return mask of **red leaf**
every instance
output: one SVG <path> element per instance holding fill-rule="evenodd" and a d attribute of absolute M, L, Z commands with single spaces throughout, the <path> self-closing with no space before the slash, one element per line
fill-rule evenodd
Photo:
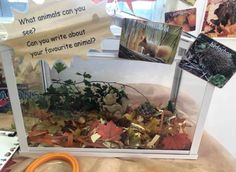
<path fill-rule="evenodd" d="M 63 135 L 67 136 L 67 142 L 65 147 L 72 147 L 73 145 L 73 140 L 74 138 L 72 133 L 69 133 L 67 132 Z"/>
<path fill-rule="evenodd" d="M 48 131 L 46 130 L 41 131 L 43 130 L 34 130 L 30 132 L 29 133 L 29 137 L 34 137 L 47 135 L 48 133 Z"/>
<path fill-rule="evenodd" d="M 189 149 L 191 145 L 191 141 L 186 134 L 179 134 L 172 136 L 168 136 L 164 138 L 162 142 L 163 148 L 163 149 L 172 150 L 184 150 Z"/>
<path fill-rule="evenodd" d="M 120 140 L 121 137 L 119 136 L 121 135 L 123 131 L 122 128 L 117 127 L 112 121 L 111 121 L 106 124 L 108 125 L 99 124 L 97 129 L 97 133 L 100 135 L 103 140 L 110 141 L 116 141 Z"/>
<path fill-rule="evenodd" d="M 46 134 L 48 135 L 44 135 L 43 137 L 43 135 L 28 137 L 28 141 L 32 143 L 45 144 L 53 146 L 58 145 L 62 145 L 63 142 L 66 138 L 66 136 L 53 136 Z"/>
<path fill-rule="evenodd" d="M 89 125 L 90 127 L 90 131 L 95 130 L 93 129 L 97 128 L 100 123 L 98 120 L 94 120 L 96 121 L 92 121 Z"/>

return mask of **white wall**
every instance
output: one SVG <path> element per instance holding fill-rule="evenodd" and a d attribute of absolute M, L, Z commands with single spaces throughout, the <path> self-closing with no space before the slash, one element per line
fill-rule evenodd
<path fill-rule="evenodd" d="M 216 88 L 214 93 L 208 114 L 208 115 L 205 127 L 208 133 L 210 134 L 219 142 L 236 158 L 236 124 L 236 104 L 234 103 L 236 99 L 236 90 L 235 92 L 236 84 L 236 73 L 230 80 L 222 89 Z M 215 39 L 218 41 L 236 51 L 236 39 Z"/>
<path fill-rule="evenodd" d="M 205 127 L 208 133 L 215 137 L 218 142 L 220 142 L 236 159 L 236 106 L 235 102 L 236 98 L 236 90 L 235 92 L 236 84 L 236 75 L 234 75 L 228 83 L 222 89 L 216 88 L 214 93 L 208 114 L 208 115 Z M 235 49 L 236 51 L 236 46 Z"/>

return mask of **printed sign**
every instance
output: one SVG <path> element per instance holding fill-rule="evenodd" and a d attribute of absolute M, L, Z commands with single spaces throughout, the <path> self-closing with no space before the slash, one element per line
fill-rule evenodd
<path fill-rule="evenodd" d="M 120 42 L 119 57 L 128 59 L 148 61 L 154 62 L 165 63 L 171 64 L 173 62 L 182 31 L 182 27 L 170 25 L 169 24 L 161 23 L 146 21 L 139 20 L 125 19 L 123 24 L 121 38 Z"/>
<path fill-rule="evenodd" d="M 14 48 L 16 56 L 23 56 L 31 60 L 34 65 L 41 59 L 47 60 L 51 66 L 56 59 L 62 59 L 65 63 L 69 64 L 72 56 L 78 56 L 85 58 L 89 49 L 91 48 L 100 49 L 100 44 L 103 39 L 112 35 L 110 31 L 111 17 L 106 12 L 106 1 L 98 2 L 95 3 L 93 0 L 69 0 L 65 1 L 61 0 L 57 1 L 49 0 L 42 5 L 38 5 L 30 1 L 29 6 L 29 10 L 26 14 L 20 13 L 16 13 L 14 22 L 10 24 L 4 24 L 3 26 L 9 35 L 8 39 L 3 43 Z"/>
<path fill-rule="evenodd" d="M 200 34 L 199 36 L 190 48 L 181 61 L 179 65 L 180 67 L 189 72 L 203 79 L 220 88 L 224 86 L 228 80 L 232 77 L 236 70 L 236 52 L 228 48 L 203 34 Z"/>

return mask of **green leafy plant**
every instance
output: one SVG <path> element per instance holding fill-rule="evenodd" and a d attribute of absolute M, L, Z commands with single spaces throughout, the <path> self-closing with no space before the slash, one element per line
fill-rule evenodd
<path fill-rule="evenodd" d="M 111 83 L 102 81 L 91 81 L 92 76 L 86 72 L 82 74 L 83 73 L 76 73 L 79 77 L 83 77 L 81 82 L 77 82 L 70 79 L 64 81 L 60 79 L 60 73 L 67 68 L 63 63 L 55 63 L 54 67 L 58 74 L 58 79 L 53 79 L 52 82 L 53 82 L 44 94 L 44 95 L 39 97 L 37 101 L 39 108 L 48 108 L 48 111 L 53 112 L 57 114 L 65 114 L 72 113 L 76 111 L 84 112 L 87 111 L 102 111 L 102 105 L 104 104 L 103 99 L 107 94 L 115 94 L 117 97 L 117 103 L 121 103 L 122 98 L 128 98 L 124 90 L 125 86 L 121 83 L 119 88 L 113 86 Z"/>
<path fill-rule="evenodd" d="M 227 81 L 227 78 L 223 75 L 217 74 L 213 76 L 212 75 L 209 79 L 209 82 L 216 86 L 220 87 L 220 88 L 224 86 Z"/>

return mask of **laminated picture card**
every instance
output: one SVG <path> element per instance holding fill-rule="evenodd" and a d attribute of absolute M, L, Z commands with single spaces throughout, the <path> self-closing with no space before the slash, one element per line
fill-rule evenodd
<path fill-rule="evenodd" d="M 207 8 L 206 8 L 204 21 L 203 28 L 203 33 L 204 33 L 211 37 L 216 37 L 235 38 L 236 36 L 236 16 L 235 12 L 236 8 L 235 1 L 233 0 L 226 0 L 222 1 L 216 0 L 208 0 Z"/>
<path fill-rule="evenodd" d="M 193 6 L 195 4 L 196 0 L 182 0 L 183 2 Z"/>
<path fill-rule="evenodd" d="M 201 78 L 220 88 L 224 86 L 228 80 L 232 77 L 236 70 L 236 52 L 232 50 L 212 39 L 203 34 L 200 34 L 196 40 L 184 56 L 179 65 L 180 67 Z"/>
<path fill-rule="evenodd" d="M 182 31 L 182 27 L 167 24 L 148 21 L 128 19 L 124 19 L 122 27 L 122 31 L 120 41 L 119 57 L 134 60 L 138 60 L 163 63 L 171 64 L 173 61 L 176 54 L 177 49 Z"/>
<path fill-rule="evenodd" d="M 188 9 L 175 11 L 165 13 L 165 23 L 171 24 L 174 25 L 182 26 L 183 30 L 183 31 L 188 32 L 197 30 L 196 29 L 196 8 L 190 8 L 192 9 Z"/>

